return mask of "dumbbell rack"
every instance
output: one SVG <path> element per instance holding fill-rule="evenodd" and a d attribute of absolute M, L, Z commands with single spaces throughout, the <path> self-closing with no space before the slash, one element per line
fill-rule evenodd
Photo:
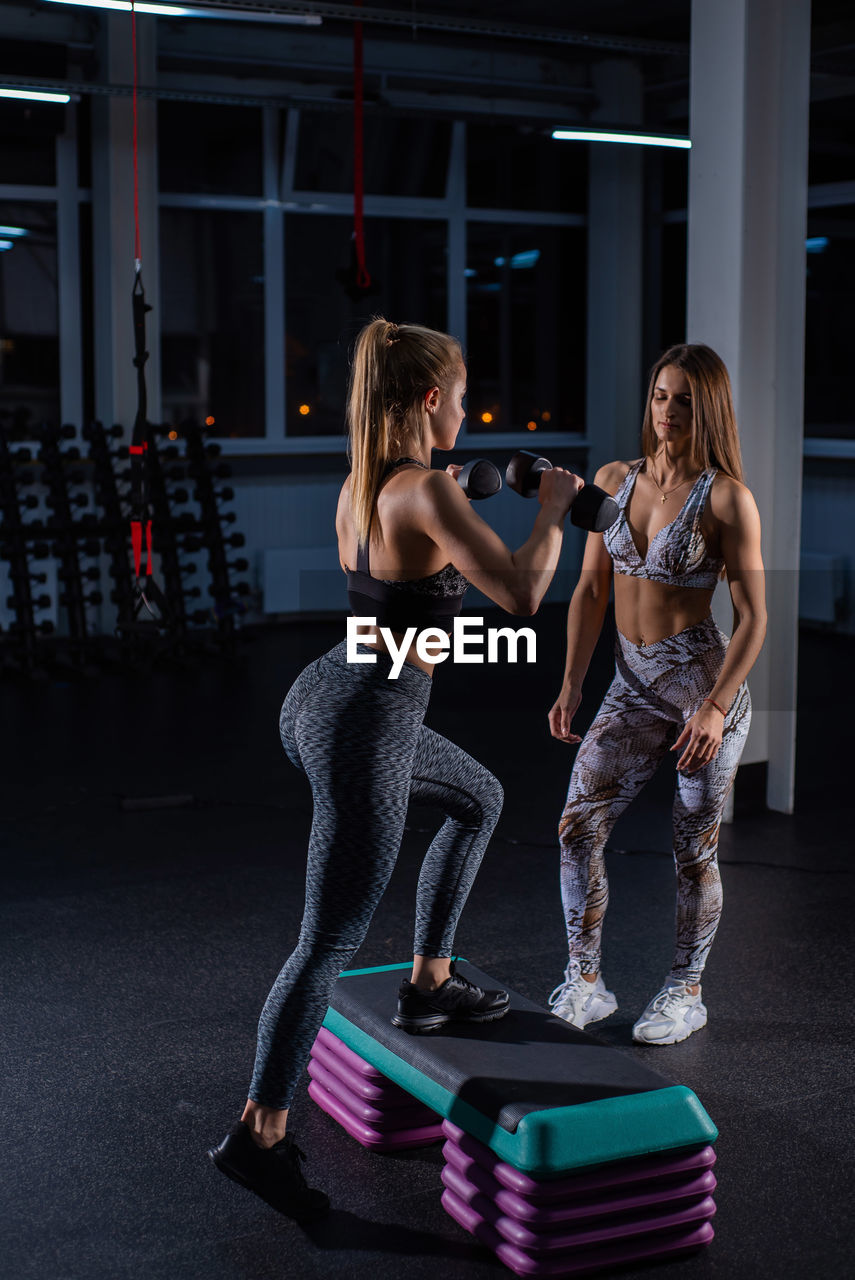
<path fill-rule="evenodd" d="M 88 443 L 89 460 L 92 465 L 96 502 L 102 510 L 100 533 L 103 550 L 109 560 L 108 573 L 113 581 L 110 597 L 111 602 L 117 606 L 119 618 L 130 618 L 134 612 L 135 596 L 128 553 L 128 521 L 125 504 L 120 496 L 110 444 L 124 436 L 123 428 L 117 424 L 108 429 L 96 421 L 83 429 L 83 437 Z M 137 637 L 123 633 L 121 640 L 125 657 L 131 659 L 138 649 Z"/>
<path fill-rule="evenodd" d="M 76 438 L 74 426 L 66 425 L 58 428 L 44 424 L 40 430 L 41 442 L 37 459 L 41 467 L 41 481 L 47 492 L 45 501 L 51 512 L 40 531 L 50 539 L 50 552 L 57 564 L 58 602 L 64 614 L 66 633 L 62 650 L 65 661 L 74 666 L 85 666 L 89 657 L 87 642 L 92 634 L 93 612 L 103 601 L 98 588 L 88 589 L 87 582 L 99 582 L 100 570 L 96 562 L 100 552 L 100 543 L 94 535 L 98 520 L 90 513 L 80 518 L 75 517 L 75 509 L 89 507 L 90 496 L 83 488 L 88 486 L 88 470 L 81 467 L 81 449 L 75 444 L 60 445 Z"/>
<path fill-rule="evenodd" d="M 36 621 L 36 614 L 50 607 L 51 597 L 43 592 L 35 593 L 34 588 L 42 585 L 43 573 L 30 569 L 30 559 L 44 559 L 49 553 L 46 545 L 38 540 L 37 527 L 24 521 L 23 511 L 38 506 L 38 499 L 33 495 L 20 492 L 36 481 L 33 473 L 22 468 L 32 457 L 28 449 L 10 450 L 9 432 L 4 427 L 0 433 L 0 557 L 8 562 L 8 576 L 12 592 L 6 603 L 14 611 L 15 618 L 4 635 L 0 635 L 4 664 L 14 670 L 33 676 L 44 674 L 42 651 L 44 638 L 53 630 L 51 621 Z"/>
<path fill-rule="evenodd" d="M 59 665 L 90 669 L 93 658 L 133 666 L 164 656 L 183 659 L 200 647 L 232 654 L 236 640 L 236 621 L 250 586 L 234 577 L 249 568 L 243 557 L 229 563 L 226 548 L 244 545 L 241 533 L 225 534 L 223 528 L 237 517 L 220 506 L 235 496 L 230 488 L 215 488 L 214 479 L 228 475 L 227 465 L 216 461 L 221 447 L 204 441 L 202 430 L 188 423 L 184 429 L 188 457 L 182 466 L 177 445 L 158 446 L 169 427 L 149 427 L 148 488 L 154 537 L 155 571 L 166 604 L 162 617 L 155 619 L 140 604 L 131 558 L 128 448 L 117 443 L 126 434 L 121 426 L 93 423 L 82 432 L 89 456 L 82 460 L 75 427 L 46 426 L 14 432 L 0 427 L 0 559 L 7 560 L 12 593 L 6 603 L 15 619 L 0 639 L 0 668 L 36 674 Z M 103 635 L 98 611 L 104 602 L 97 585 L 105 555 L 113 585 L 108 597 L 118 612 L 117 641 Z M 201 585 L 188 586 L 184 580 L 200 570 L 195 553 L 208 551 L 210 609 L 187 607 L 204 593 Z M 54 597 L 38 589 L 48 576 L 30 566 L 30 559 L 53 557 L 58 584 Z M 175 511 L 191 501 L 188 491 L 175 485 L 188 473 L 195 481 L 195 510 Z M 36 618 L 38 611 L 58 609 L 59 625 L 54 633 Z M 29 448 L 10 449 L 12 434 L 39 445 L 35 461 Z M 40 500 L 50 511 L 45 518 L 24 519 L 24 512 L 40 507 Z"/>
<path fill-rule="evenodd" d="M 234 490 L 226 485 L 217 492 L 213 478 L 224 479 L 231 477 L 231 470 L 227 464 L 220 462 L 212 469 L 211 465 L 220 455 L 220 446 L 215 443 L 205 444 L 201 430 L 194 423 L 185 423 L 182 429 L 186 442 L 188 474 L 195 482 L 194 497 L 199 505 L 202 528 L 207 531 L 208 568 L 211 576 L 212 613 L 224 646 L 233 649 L 237 621 L 246 610 L 242 599 L 250 592 L 246 582 L 234 583 L 231 574 L 244 572 L 250 567 L 246 558 L 240 557 L 230 563 L 227 557 L 227 547 L 236 548 L 244 544 L 243 535 L 236 533 L 224 537 L 222 523 L 234 523 L 234 513 L 220 514 L 219 503 L 233 500 Z"/>

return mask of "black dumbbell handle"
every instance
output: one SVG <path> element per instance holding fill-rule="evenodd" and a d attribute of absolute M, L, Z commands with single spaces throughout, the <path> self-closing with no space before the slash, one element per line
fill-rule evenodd
<path fill-rule="evenodd" d="M 574 500 L 570 508 L 571 523 L 578 527 L 597 532 L 603 532 L 611 526 L 618 517 L 619 509 L 613 498 L 598 486 L 587 482 Z M 552 469 L 552 465 L 548 460 L 529 451 L 518 451 L 509 462 L 506 474 L 507 485 L 523 496 L 532 497 L 537 493 L 543 472 Z"/>

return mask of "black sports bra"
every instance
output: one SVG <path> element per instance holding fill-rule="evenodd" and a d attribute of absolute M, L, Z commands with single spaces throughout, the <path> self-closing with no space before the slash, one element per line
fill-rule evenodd
<path fill-rule="evenodd" d="M 375 579 L 371 576 L 368 543 L 357 550 L 356 570 L 346 570 L 348 600 L 354 616 L 375 617 L 378 625 L 396 632 L 404 632 L 409 627 L 425 628 L 432 627 L 450 631 L 454 618 L 460 613 L 465 592 L 469 584 L 464 576 L 451 564 L 424 578 L 400 580 Z M 428 470 L 424 463 L 409 457 L 401 457 L 390 462 L 385 469 L 384 478 L 400 465 L 414 464 Z"/>

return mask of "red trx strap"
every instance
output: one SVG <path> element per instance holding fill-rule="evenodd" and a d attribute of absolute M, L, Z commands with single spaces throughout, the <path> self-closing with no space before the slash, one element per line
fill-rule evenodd
<path fill-rule="evenodd" d="M 367 290 L 371 284 L 371 278 L 365 264 L 364 226 L 363 216 L 364 177 L 363 123 L 363 30 L 361 22 L 354 22 L 354 235 L 356 259 L 356 283 L 358 288 Z M 361 0 L 355 0 L 356 8 L 361 7 Z"/>
<path fill-rule="evenodd" d="M 137 370 L 138 403 L 130 447 L 131 475 L 131 538 L 138 599 L 132 616 L 135 620 L 143 607 L 158 623 L 166 616 L 166 601 L 152 577 L 152 525 L 148 492 L 147 396 L 144 367 L 148 357 L 145 340 L 145 313 L 151 309 L 146 303 L 141 273 L 141 259 L 138 184 L 137 79 L 137 59 L 135 10 L 132 3 L 133 89 L 133 153 L 134 175 L 135 269 L 132 303 L 135 353 L 133 363 Z M 145 574 L 141 571 L 143 540 L 146 548 Z"/>

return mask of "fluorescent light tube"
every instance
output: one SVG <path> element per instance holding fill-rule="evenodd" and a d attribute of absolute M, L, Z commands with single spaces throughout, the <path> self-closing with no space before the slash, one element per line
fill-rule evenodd
<path fill-rule="evenodd" d="M 322 24 L 322 16 L 314 14 L 282 13 L 272 9 L 267 12 L 223 7 L 200 8 L 192 5 L 161 3 L 152 3 L 147 0 L 139 0 L 133 7 L 130 0 L 44 0 L 48 3 L 68 4 L 99 9 L 128 12 L 134 8 L 137 13 L 158 16 L 181 18 L 189 17 L 316 26 Z"/>
<path fill-rule="evenodd" d="M 552 138 L 556 140 L 572 140 L 592 142 L 603 142 L 690 149 L 692 144 L 689 138 L 608 131 L 587 130 L 572 128 L 557 128 L 552 131 Z"/>
<path fill-rule="evenodd" d="M 71 95 L 64 93 L 35 91 L 18 88 L 0 88 L 0 98 L 15 99 L 64 104 L 71 102 Z"/>

